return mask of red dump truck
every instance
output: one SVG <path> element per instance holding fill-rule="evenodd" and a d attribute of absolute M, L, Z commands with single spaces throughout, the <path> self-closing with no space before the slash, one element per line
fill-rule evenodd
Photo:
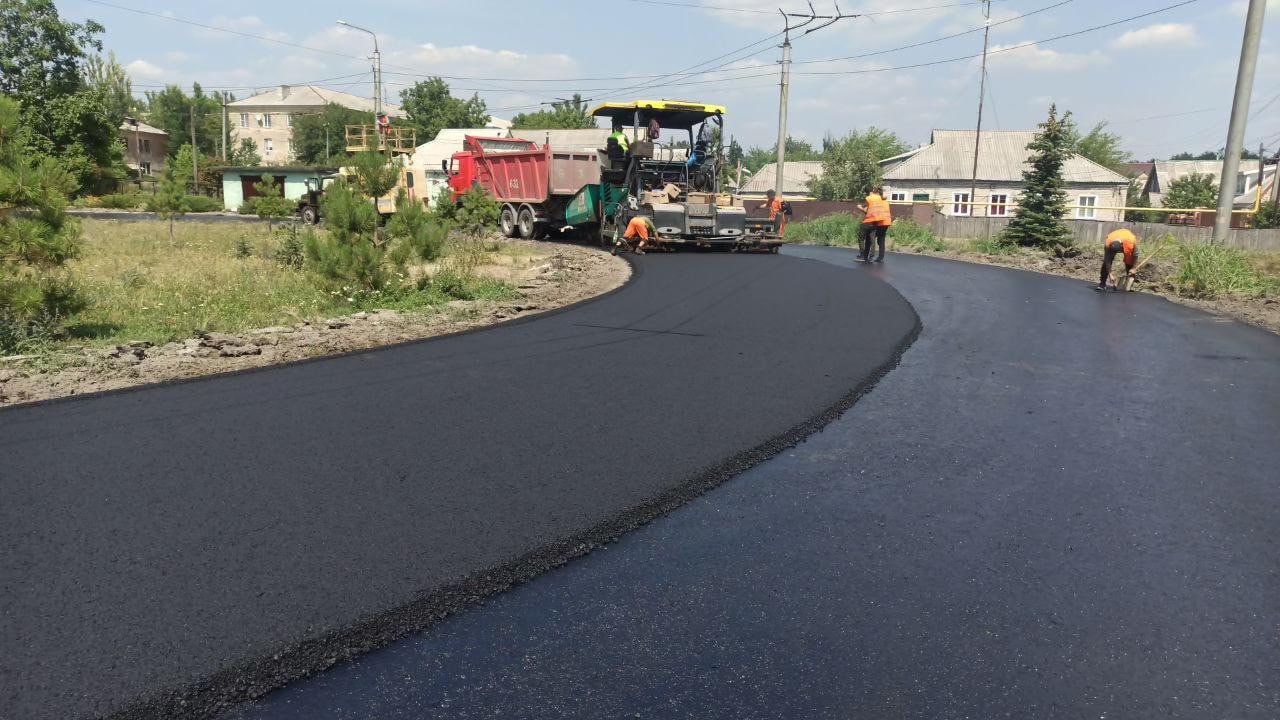
<path fill-rule="evenodd" d="M 507 237 L 535 238 L 564 226 L 565 208 L 569 200 L 585 186 L 600 183 L 600 168 L 596 152 L 557 150 L 521 139 L 465 136 L 463 150 L 444 163 L 452 198 L 456 202 L 473 186 L 481 187 L 501 204 L 500 227 Z"/>

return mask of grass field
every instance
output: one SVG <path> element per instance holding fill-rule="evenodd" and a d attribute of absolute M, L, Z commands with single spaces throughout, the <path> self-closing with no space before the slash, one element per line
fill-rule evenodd
<path fill-rule="evenodd" d="M 169 243 L 166 224 L 85 220 L 83 256 L 68 267 L 89 306 L 67 320 L 68 339 L 92 345 L 107 345 L 136 340 L 160 343 L 191 337 L 202 331 L 237 332 L 255 328 L 319 319 L 376 307 L 406 310 L 426 308 L 456 299 L 499 299 L 514 296 L 514 289 L 501 270 L 515 271 L 536 261 L 536 251 L 526 247 L 468 241 L 454 244 L 447 255 L 434 265 L 409 268 L 414 274 L 449 274 L 451 282 L 442 287 L 433 284 L 423 291 L 383 297 L 327 289 L 306 271 L 286 264 L 280 260 L 287 235 L 282 230 L 270 234 L 265 227 L 192 222 L 176 223 L 174 243 Z"/>

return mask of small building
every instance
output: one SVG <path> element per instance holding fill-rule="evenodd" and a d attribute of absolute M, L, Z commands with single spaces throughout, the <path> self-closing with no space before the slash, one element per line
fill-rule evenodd
<path fill-rule="evenodd" d="M 293 119 L 299 115 L 320 113 L 331 103 L 355 110 L 370 113 L 372 124 L 373 99 L 312 85 L 294 86 L 282 85 L 275 89 L 226 104 L 227 123 L 237 139 L 249 139 L 253 141 L 264 165 L 284 166 L 293 161 Z M 404 112 L 400 107 L 387 104 L 382 107 L 384 113 L 393 118 L 404 117 Z"/>
<path fill-rule="evenodd" d="M 814 178 L 821 177 L 823 170 L 821 161 L 789 161 L 784 164 L 783 185 L 777 196 L 786 199 L 801 199 L 810 197 L 809 183 Z M 777 163 L 773 162 L 765 165 L 742 184 L 738 191 L 741 196 L 763 196 L 771 189 L 775 190 Z"/>
<path fill-rule="evenodd" d="M 162 172 L 168 151 L 169 133 L 149 125 L 133 117 L 126 117 L 118 130 L 125 149 L 124 158 L 126 166 L 139 176 L 158 175 Z"/>
<path fill-rule="evenodd" d="M 1150 200 L 1152 207 L 1164 207 L 1163 199 L 1174 181 L 1196 174 L 1212 176 L 1215 184 L 1220 184 L 1224 168 L 1224 160 L 1199 161 L 1198 160 L 1155 162 L 1143 188 L 1143 193 Z M 1234 205 L 1238 208 L 1251 208 L 1256 201 L 1259 173 L 1258 160 L 1242 159 L 1235 180 L 1235 196 Z M 1264 167 L 1263 182 L 1264 188 L 1271 186 L 1276 170 L 1276 164 L 1268 164 Z"/>
<path fill-rule="evenodd" d="M 302 198 L 308 190 L 308 179 L 314 184 L 322 178 L 332 176 L 338 172 L 337 168 L 312 166 L 268 166 L 266 167 L 236 167 L 223 169 L 222 182 L 224 208 L 229 211 L 238 211 L 244 201 L 260 194 L 255 186 L 267 177 L 283 188 L 283 197 L 293 200 Z"/>
<path fill-rule="evenodd" d="M 550 145 L 552 149 L 573 152 L 589 152 L 603 149 L 612 130 L 607 128 L 588 128 L 584 129 L 509 129 L 508 137 L 531 141 L 539 145 Z"/>
<path fill-rule="evenodd" d="M 984 131 L 982 135 L 976 185 L 976 198 L 972 198 L 975 130 L 935 130 L 928 145 L 880 162 L 884 172 L 884 186 L 891 202 L 930 201 L 948 216 L 1006 217 L 1012 215 L 1017 197 L 1025 187 L 1023 172 L 1028 169 L 1031 152 L 1026 148 L 1036 137 L 1035 131 Z M 1063 168 L 1069 210 L 1068 219 L 1109 221 L 1122 220 L 1123 211 L 1109 208 L 1123 208 L 1129 182 L 1129 178 L 1075 153 L 1068 158 Z"/>

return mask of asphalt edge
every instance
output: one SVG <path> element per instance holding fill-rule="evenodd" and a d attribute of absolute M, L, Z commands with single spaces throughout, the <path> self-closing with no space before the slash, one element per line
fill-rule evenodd
<path fill-rule="evenodd" d="M 188 686 L 143 696 L 100 720 L 166 720 L 177 716 L 193 720 L 209 720 L 283 686 L 371 652 L 410 635 L 426 630 L 447 618 L 482 603 L 487 598 L 510 589 L 614 541 L 621 536 L 671 512 L 751 468 L 795 446 L 820 431 L 852 407 L 902 361 L 902 357 L 920 335 L 923 325 L 913 306 L 891 284 L 877 279 L 903 301 L 914 318 L 913 327 L 901 338 L 890 356 L 847 393 L 820 413 L 755 446 L 701 470 L 670 489 L 588 529 L 431 592 L 407 604 L 360 619 L 348 627 L 280 649 L 273 654 L 253 659 Z M 632 263 L 634 280 L 639 267 Z"/>
<path fill-rule="evenodd" d="M 571 310 L 610 296 L 627 288 L 641 274 L 640 267 L 629 257 L 621 256 L 630 267 L 630 275 L 621 285 L 603 293 L 579 300 L 571 304 L 486 325 L 464 329 L 436 336 L 401 341 L 395 343 L 300 359 L 286 362 L 183 378 L 175 378 L 158 382 L 57 397 L 22 403 L 0 406 L 0 420 L 7 413 L 15 411 L 112 395 L 121 395 L 210 380 L 264 372 L 289 367 L 356 356 L 374 354 L 413 345 L 422 344 L 495 329 L 515 326 L 528 322 Z"/>

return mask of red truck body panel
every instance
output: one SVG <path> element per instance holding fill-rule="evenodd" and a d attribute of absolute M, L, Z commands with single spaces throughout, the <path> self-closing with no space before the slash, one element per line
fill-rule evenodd
<path fill-rule="evenodd" d="M 499 202 L 518 204 L 537 204 L 546 202 L 554 196 L 572 196 L 585 185 L 599 182 L 599 167 L 595 152 L 554 151 L 548 146 L 539 147 L 534 143 L 523 140 L 466 136 L 464 143 L 465 150 L 453 156 L 455 172 L 450 178 L 449 183 L 455 201 L 473 185 L 479 185 Z"/>

